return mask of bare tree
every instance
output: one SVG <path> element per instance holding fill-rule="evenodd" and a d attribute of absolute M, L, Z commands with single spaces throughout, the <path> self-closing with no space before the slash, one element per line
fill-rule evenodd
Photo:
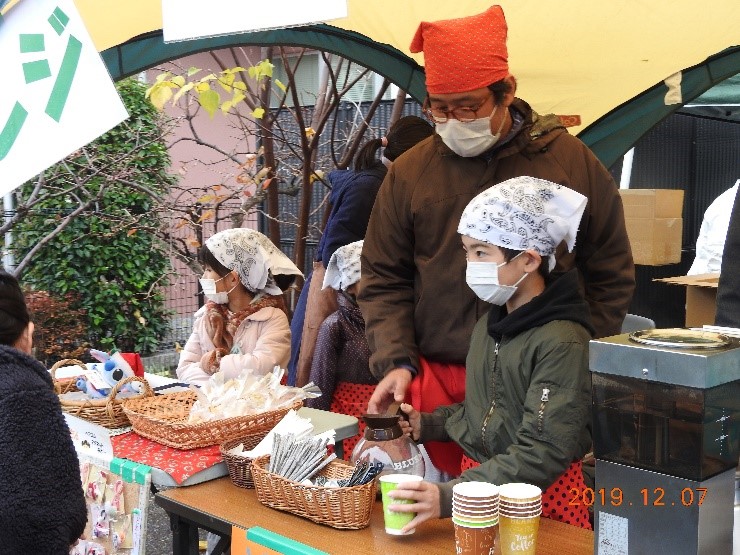
<path fill-rule="evenodd" d="M 261 61 L 253 63 L 244 49 L 235 48 L 209 53 L 218 72 L 187 70 L 161 72 L 148 92 L 153 103 L 161 107 L 170 101 L 182 109 L 178 117 L 181 130 L 188 130 L 176 141 L 192 141 L 217 153 L 221 160 L 230 161 L 237 170 L 236 186 L 223 183 L 208 186 L 195 195 L 190 191 L 175 195 L 166 209 L 180 222 L 175 227 L 191 229 L 187 238 L 163 237 L 177 247 L 177 257 L 189 264 L 202 240 L 204 224 L 228 220 L 239 227 L 248 214 L 260 211 L 268 220 L 268 235 L 278 245 L 280 241 L 280 224 L 294 224 L 296 241 L 293 259 L 298 267 L 305 266 L 306 240 L 311 236 L 310 224 L 314 184 L 326 184 L 322 167 L 347 168 L 365 139 L 370 122 L 391 82 L 385 79 L 365 111 L 360 102 L 352 103 L 356 121 L 348 131 L 338 129 L 336 116 L 339 104 L 348 102 L 350 90 L 370 74 L 369 70 L 342 58 L 323 52 L 318 53 L 324 69 L 312 106 L 304 105 L 296 74 L 307 52 L 304 48 L 266 47 L 260 50 Z M 201 110 L 206 110 L 213 117 L 218 110 L 228 117 L 232 128 L 245 139 L 240 144 L 252 146 L 239 152 L 225 150 L 218 142 L 206 140 L 198 127 Z M 281 216 L 281 198 L 284 194 L 300 198 L 296 214 Z M 272 60 L 280 60 L 285 83 L 274 76 Z M 400 91 L 396 102 L 402 109 L 406 94 Z M 195 202 L 187 202 L 188 195 L 195 198 Z"/>

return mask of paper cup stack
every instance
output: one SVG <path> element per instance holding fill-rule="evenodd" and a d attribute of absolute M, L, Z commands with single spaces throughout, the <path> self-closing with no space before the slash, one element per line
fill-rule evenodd
<path fill-rule="evenodd" d="M 540 488 L 532 484 L 520 483 L 508 483 L 499 487 L 499 513 L 501 554 L 534 555 L 536 547 L 539 522 L 542 509 L 542 492 Z"/>
<path fill-rule="evenodd" d="M 453 486 L 453 497 L 452 518 L 455 529 L 456 547 L 456 555 L 486 555 L 493 554 L 499 519 L 499 488 L 493 484 L 485 482 L 462 482 Z"/>

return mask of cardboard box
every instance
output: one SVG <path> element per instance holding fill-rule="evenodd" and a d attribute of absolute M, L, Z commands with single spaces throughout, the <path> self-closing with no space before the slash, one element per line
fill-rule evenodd
<path fill-rule="evenodd" d="M 626 218 L 682 218 L 684 190 L 669 189 L 619 189 L 623 204 Z"/>
<path fill-rule="evenodd" d="M 648 265 L 654 266 L 679 263 L 681 258 L 683 222 L 681 218 L 660 218 L 656 219 L 640 218 L 626 218 L 625 222 L 635 264 Z"/>
<path fill-rule="evenodd" d="M 648 265 L 661 265 L 677 263 L 681 261 L 683 221 L 682 216 L 684 191 L 680 190 L 656 189 L 621 189 L 620 193 L 624 208 L 627 231 L 631 245 L 635 264 Z"/>
<path fill-rule="evenodd" d="M 686 287 L 686 314 L 685 323 L 686 327 L 700 327 L 706 324 L 711 325 L 715 324 L 716 308 L 716 297 L 720 274 L 716 273 L 702 274 L 655 279 L 657 281 Z"/>

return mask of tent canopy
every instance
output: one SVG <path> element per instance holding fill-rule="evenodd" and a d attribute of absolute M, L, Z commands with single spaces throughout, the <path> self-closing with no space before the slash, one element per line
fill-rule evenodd
<path fill-rule="evenodd" d="M 499 0 L 507 17 L 510 70 L 518 79 L 517 95 L 529 102 L 537 112 L 579 117 L 581 123 L 572 128 L 608 167 L 654 125 L 714 85 L 740 72 L 740 3 L 735 0 L 716 0 L 700 7 L 692 0 L 678 0 L 668 3 L 625 0 L 618 2 L 594 2 L 587 0 L 562 0 L 554 5 L 533 0 Z M 422 56 L 409 53 L 408 46 L 419 22 L 458 17 L 484 11 L 493 2 L 477 0 L 447 2 L 380 0 L 348 0 L 348 17 L 323 24 L 170 43 L 163 42 L 161 2 L 154 0 L 75 0 L 81 14 L 114 79 L 131 75 L 160 63 L 197 52 L 239 45 L 292 45 L 320 49 L 344 56 L 385 76 L 420 101 L 425 95 Z M 677 74 L 670 96 L 664 80 Z"/>

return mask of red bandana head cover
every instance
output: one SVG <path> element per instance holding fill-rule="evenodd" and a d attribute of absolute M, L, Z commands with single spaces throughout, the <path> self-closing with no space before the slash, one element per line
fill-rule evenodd
<path fill-rule="evenodd" d="M 427 91 L 431 94 L 461 93 L 485 87 L 508 76 L 507 26 L 502 8 L 495 4 L 481 14 L 460 18 L 420 23 L 410 47 L 412 53 L 424 52 Z"/>

